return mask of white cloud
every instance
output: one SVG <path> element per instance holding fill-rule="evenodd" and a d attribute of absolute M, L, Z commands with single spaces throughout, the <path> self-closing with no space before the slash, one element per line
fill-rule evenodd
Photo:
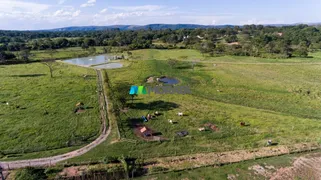
<path fill-rule="evenodd" d="M 76 17 L 80 15 L 81 11 L 79 10 L 75 11 L 72 15 L 72 17 Z"/>
<path fill-rule="evenodd" d="M 60 5 L 64 4 L 67 0 L 58 0 L 58 4 Z"/>
<path fill-rule="evenodd" d="M 115 6 L 109 7 L 112 9 L 124 11 L 153 11 L 160 10 L 164 8 L 164 6 L 154 5 L 146 5 L 142 6 Z"/>
<path fill-rule="evenodd" d="M 102 13 L 106 13 L 107 12 L 107 8 L 103 9 L 99 12 Z"/>
<path fill-rule="evenodd" d="M 81 5 L 81 7 L 90 7 L 95 5 L 96 1 L 97 0 L 88 0 L 87 2 Z"/>
<path fill-rule="evenodd" d="M 81 11 L 79 10 L 74 11 L 73 9 L 69 10 L 62 9 L 58 10 L 55 12 L 53 14 L 54 17 L 76 17 L 80 15 Z"/>
<path fill-rule="evenodd" d="M 251 19 L 245 21 L 241 21 L 240 24 L 243 25 L 248 25 L 253 24 L 257 25 L 262 24 L 260 25 L 269 24 L 280 24 L 285 23 L 281 20 L 266 19 L 260 20 L 259 20 L 255 18 L 251 18 Z"/>
<path fill-rule="evenodd" d="M 46 4 L 35 3 L 29 2 L 25 2 L 13 0 L 0 0 L 0 12 L 3 13 L 21 12 L 28 13 L 39 13 L 43 11 L 48 9 L 50 6 Z"/>

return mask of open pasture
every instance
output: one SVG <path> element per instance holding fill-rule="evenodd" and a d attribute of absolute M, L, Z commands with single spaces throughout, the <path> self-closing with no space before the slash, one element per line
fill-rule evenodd
<path fill-rule="evenodd" d="M 38 63 L 27 64 L 0 66 L 0 140 L 0 158 L 4 159 L 12 157 L 18 157 L 25 154 L 31 153 L 33 157 L 37 157 L 37 153 L 48 155 L 47 150 L 52 152 L 48 154 L 53 154 L 69 151 L 75 147 L 77 148 L 90 142 L 99 135 L 100 124 L 97 95 L 97 83 L 96 74 L 94 70 L 74 66 L 56 62 L 54 74 L 54 78 L 50 78 L 48 66 Z M 75 105 L 79 102 L 83 102 L 88 108 L 85 112 L 78 114 L 74 113 Z M 82 77 L 87 74 L 86 78 Z"/>

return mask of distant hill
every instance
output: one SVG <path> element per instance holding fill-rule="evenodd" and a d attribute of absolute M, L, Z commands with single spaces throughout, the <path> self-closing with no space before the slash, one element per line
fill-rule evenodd
<path fill-rule="evenodd" d="M 201 29 L 210 28 L 220 28 L 233 27 L 236 25 L 208 25 L 188 24 L 151 24 L 147 25 L 121 25 L 101 26 L 75 26 L 59 28 L 43 30 L 35 30 L 38 31 L 51 31 L 55 32 L 62 31 L 91 31 L 98 31 L 115 29 L 126 30 L 139 30 L 143 29 L 145 30 L 150 29 L 155 30 L 170 29 L 174 30 L 181 29 L 192 29 L 203 28 Z M 287 26 L 291 26 L 300 24 L 302 23 L 297 23 L 295 24 L 266 24 L 263 26 L 274 26 L 278 27 Z M 308 25 L 314 26 L 318 26 L 321 25 L 321 23 L 309 23 Z"/>
<path fill-rule="evenodd" d="M 77 26 L 58 28 L 55 29 L 41 30 L 38 31 L 51 31 L 55 32 L 62 31 L 97 31 L 114 29 L 127 30 L 133 30 L 150 29 L 155 30 L 170 29 L 174 30 L 181 29 L 188 29 L 207 28 L 216 28 L 235 27 L 232 25 L 225 25 L 211 26 L 207 25 L 187 24 L 148 24 L 150 25 L 145 25 L 141 26 L 137 25 L 121 25 L 101 26 Z"/>

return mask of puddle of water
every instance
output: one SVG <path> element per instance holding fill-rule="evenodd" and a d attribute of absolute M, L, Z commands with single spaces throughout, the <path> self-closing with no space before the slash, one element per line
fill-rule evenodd
<path fill-rule="evenodd" d="M 172 85 L 180 83 L 178 82 L 180 81 L 174 78 L 164 77 L 162 78 L 160 78 L 159 81 L 165 84 Z"/>

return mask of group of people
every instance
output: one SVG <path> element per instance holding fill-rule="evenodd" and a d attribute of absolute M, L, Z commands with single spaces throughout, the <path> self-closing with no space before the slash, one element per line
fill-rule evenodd
<path fill-rule="evenodd" d="M 159 112 L 157 111 L 153 114 L 155 115 L 152 115 L 148 113 L 147 116 L 142 116 L 142 119 L 145 121 L 143 122 L 148 122 L 148 121 L 153 119 L 154 117 L 159 115 Z"/>

